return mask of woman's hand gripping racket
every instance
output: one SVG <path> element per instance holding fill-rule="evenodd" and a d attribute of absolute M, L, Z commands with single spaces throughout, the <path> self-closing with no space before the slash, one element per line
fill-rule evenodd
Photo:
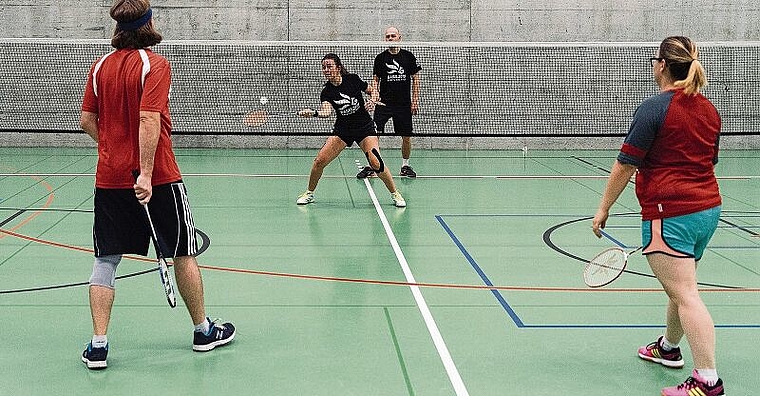
<path fill-rule="evenodd" d="M 629 256 L 642 248 L 642 246 L 628 253 L 619 247 L 612 247 L 604 250 L 591 259 L 584 267 L 583 276 L 586 285 L 593 288 L 603 287 L 611 283 L 619 277 L 625 270 Z"/>
<path fill-rule="evenodd" d="M 163 288 L 165 292 L 168 304 L 174 309 L 176 306 L 176 297 L 172 280 L 168 268 L 168 264 L 160 247 L 154 225 L 149 210 L 147 202 L 146 204 L 142 204 L 146 214 L 148 223 L 151 231 L 150 235 L 157 257 L 157 266 Z M 139 176 L 139 171 L 136 170 L 132 172 L 135 179 Z"/>

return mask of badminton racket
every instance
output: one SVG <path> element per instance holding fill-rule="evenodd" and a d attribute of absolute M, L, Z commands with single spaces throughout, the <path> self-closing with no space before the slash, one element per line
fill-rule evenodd
<path fill-rule="evenodd" d="M 168 268 L 168 264 L 158 242 L 158 238 L 149 210 L 147 202 L 146 204 L 142 204 L 146 214 L 148 223 L 151 231 L 150 235 L 157 257 L 157 266 L 162 286 L 164 290 L 169 306 L 175 309 L 176 305 L 176 297 L 172 280 Z M 135 179 L 139 176 L 139 172 L 135 170 L 133 173 Z"/>
<path fill-rule="evenodd" d="M 583 271 L 583 277 L 586 285 L 593 288 L 597 288 L 605 286 L 616 280 L 624 271 L 627 265 L 627 261 L 629 256 L 642 248 L 642 246 L 628 253 L 620 247 L 612 247 L 606 249 L 599 253 L 586 264 Z"/>
<path fill-rule="evenodd" d="M 274 113 L 261 109 L 260 110 L 256 110 L 246 113 L 243 119 L 243 123 L 249 127 L 253 128 L 257 128 L 262 126 L 268 122 L 272 118 L 281 118 L 295 115 L 292 113 Z"/>

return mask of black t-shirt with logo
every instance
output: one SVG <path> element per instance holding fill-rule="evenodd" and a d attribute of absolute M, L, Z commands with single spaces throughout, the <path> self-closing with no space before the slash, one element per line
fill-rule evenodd
<path fill-rule="evenodd" d="M 320 98 L 321 102 L 329 102 L 336 111 L 336 118 L 334 132 L 340 135 L 354 135 L 364 133 L 368 127 L 374 130 L 373 121 L 366 109 L 363 94 L 368 89 L 368 83 L 364 81 L 356 74 L 348 74 L 341 77 L 342 81 L 340 85 L 336 86 L 329 82 L 326 83 L 321 93 Z"/>
<path fill-rule="evenodd" d="M 409 51 L 400 48 L 398 54 L 393 54 L 388 50 L 384 51 L 376 56 L 373 68 L 373 74 L 379 78 L 380 82 L 380 100 L 385 103 L 392 106 L 405 105 L 411 105 L 411 76 L 417 73 L 422 69 L 415 56 Z"/>

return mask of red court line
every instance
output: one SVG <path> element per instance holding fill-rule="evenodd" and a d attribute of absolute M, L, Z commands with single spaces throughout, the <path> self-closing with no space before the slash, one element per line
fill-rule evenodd
<path fill-rule="evenodd" d="M 655 288 L 603 288 L 520 286 L 496 286 L 422 282 L 414 283 L 399 281 L 392 281 L 369 279 L 335 277 L 277 272 L 198 264 L 202 269 L 226 272 L 310 280 L 364 284 L 400 286 L 413 286 L 435 288 L 483 290 L 537 291 L 546 292 L 573 292 L 596 293 L 621 292 L 652 292 L 663 293 L 663 289 Z M 89 253 L 93 253 L 92 249 L 36 238 L 0 228 L 0 233 L 33 242 L 65 249 Z M 699 292 L 760 292 L 760 288 L 702 288 Z M 150 262 L 155 260 L 139 256 L 124 256 L 124 258 L 137 261 Z"/>
<path fill-rule="evenodd" d="M 31 178 L 38 181 L 40 185 L 41 184 L 50 192 L 45 203 L 42 207 L 37 210 L 33 212 L 28 216 L 20 221 L 17 225 L 10 229 L 11 231 L 15 231 L 21 228 L 26 224 L 36 217 L 40 215 L 44 210 L 51 206 L 55 196 L 53 191 L 53 187 L 48 183 L 42 179 L 36 176 L 28 176 Z M 0 240 L 6 236 L 1 234 L 0 234 Z"/>
<path fill-rule="evenodd" d="M 7 230 L 0 228 L 0 234 L 6 234 L 4 235 L 0 235 L 0 237 L 7 235 L 21 239 L 41 244 L 65 249 L 94 254 L 94 250 L 93 249 L 76 246 L 33 237 L 17 233 L 11 230 Z M 148 262 L 153 262 L 156 260 L 145 257 L 128 255 L 123 256 L 123 257 L 130 260 Z"/>

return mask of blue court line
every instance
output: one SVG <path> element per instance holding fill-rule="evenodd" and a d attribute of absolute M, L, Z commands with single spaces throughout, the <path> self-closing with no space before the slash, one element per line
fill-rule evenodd
<path fill-rule="evenodd" d="M 468 252 L 453 232 L 440 215 L 436 215 L 435 217 L 457 246 L 465 257 L 487 286 L 494 286 L 483 270 L 479 266 L 474 259 Z M 512 319 L 518 328 L 525 327 L 522 321 L 498 290 L 491 290 L 492 293 L 507 313 Z"/>
<path fill-rule="evenodd" d="M 619 247 L 623 249 L 629 249 L 631 248 L 627 246 L 613 237 L 609 234 L 603 230 L 599 229 L 600 233 L 606 238 L 610 240 L 612 242 Z"/>
<path fill-rule="evenodd" d="M 525 324 L 520 318 L 516 312 L 509 304 L 499 290 L 490 290 L 491 292 L 518 328 L 568 329 L 608 329 L 665 328 L 665 325 L 659 324 Z M 435 215 L 435 217 L 464 256 L 483 281 L 486 286 L 494 286 L 486 274 L 467 250 L 448 225 L 443 219 L 443 215 Z M 760 329 L 760 324 L 714 324 L 714 328 L 733 329 Z M 626 249 L 630 248 L 607 233 L 600 229 L 605 237 L 620 247 Z M 471 216 L 459 214 L 452 216 L 467 217 L 483 217 L 488 215 L 475 215 Z M 492 216 L 506 216 L 504 215 L 491 215 Z"/>

